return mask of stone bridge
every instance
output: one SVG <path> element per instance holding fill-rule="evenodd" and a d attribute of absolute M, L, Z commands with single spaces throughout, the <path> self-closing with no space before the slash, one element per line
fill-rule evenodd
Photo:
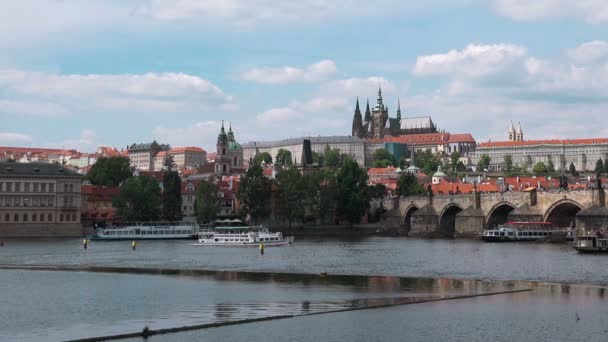
<path fill-rule="evenodd" d="M 399 219 L 399 230 L 410 236 L 437 237 L 477 237 L 485 227 L 491 227 L 508 221 L 551 222 L 559 226 L 567 227 L 573 224 L 582 229 L 605 229 L 608 225 L 608 210 L 605 205 L 605 197 L 604 188 L 599 190 L 555 191 L 538 191 L 534 189 L 524 192 L 482 193 L 474 192 L 470 194 L 438 195 L 434 196 L 430 191 L 427 196 L 401 197 L 393 201 L 393 210 L 388 211 L 387 216 L 393 216 L 393 227 Z"/>

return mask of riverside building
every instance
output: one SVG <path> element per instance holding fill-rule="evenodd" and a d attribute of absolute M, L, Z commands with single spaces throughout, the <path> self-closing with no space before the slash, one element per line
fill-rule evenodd
<path fill-rule="evenodd" d="M 34 237 L 57 236 L 82 236 L 81 215 L 81 192 L 82 176 L 74 171 L 59 164 L 1 162 L 0 167 L 0 237 Z"/>

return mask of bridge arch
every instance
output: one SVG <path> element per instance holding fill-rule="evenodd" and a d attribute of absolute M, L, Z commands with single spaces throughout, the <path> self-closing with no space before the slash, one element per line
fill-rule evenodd
<path fill-rule="evenodd" d="M 567 227 L 576 221 L 576 214 L 582 210 L 584 207 L 577 202 L 573 200 L 567 199 L 563 199 L 556 202 L 549 207 L 545 213 L 543 217 L 543 221 L 547 222 L 551 222 L 558 226 L 563 227 Z"/>
<path fill-rule="evenodd" d="M 402 229 L 406 234 L 410 232 L 411 228 L 411 222 L 412 214 L 418 210 L 420 210 L 418 206 L 414 204 L 411 204 L 404 212 L 401 224 Z"/>
<path fill-rule="evenodd" d="M 464 209 L 461 206 L 455 203 L 450 203 L 444 208 L 439 216 L 438 234 L 445 237 L 454 237 L 455 232 L 455 228 L 456 215 Z"/>
<path fill-rule="evenodd" d="M 493 206 L 489 211 L 486 217 L 485 223 L 486 227 L 492 227 L 508 222 L 508 214 L 512 211 L 516 209 L 515 205 L 509 202 L 505 201 L 501 201 Z"/>

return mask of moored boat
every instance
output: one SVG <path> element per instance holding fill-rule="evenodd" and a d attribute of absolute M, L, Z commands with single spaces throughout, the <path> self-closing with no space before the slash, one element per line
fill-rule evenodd
<path fill-rule="evenodd" d="M 88 238 L 93 241 L 104 240 L 157 240 L 180 239 L 195 239 L 198 235 L 199 226 L 195 223 L 189 223 L 150 223 L 129 225 L 124 227 L 108 228 L 104 228 L 98 229 L 96 233 Z"/>
<path fill-rule="evenodd" d="M 550 222 L 521 222 L 511 221 L 491 229 L 485 229 L 480 237 L 483 240 L 489 242 L 503 242 L 526 241 L 534 241 L 547 238 L 557 234 L 563 234 L 565 239 L 572 238 L 572 229 L 556 227 Z"/>
<path fill-rule="evenodd" d="M 580 253 L 608 253 L 608 239 L 598 232 L 599 233 L 588 233 L 578 236 L 573 243 L 572 247 Z"/>
<path fill-rule="evenodd" d="M 260 226 L 222 226 L 199 231 L 199 241 L 193 245 L 198 246 L 216 246 L 239 247 L 255 247 L 261 244 L 265 246 L 276 246 L 291 245 L 294 240 L 294 236 L 285 236 L 280 232 L 270 232 L 266 227 Z"/>

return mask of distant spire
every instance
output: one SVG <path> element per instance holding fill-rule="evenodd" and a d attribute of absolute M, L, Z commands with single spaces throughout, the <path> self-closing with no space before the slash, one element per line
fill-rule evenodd
<path fill-rule="evenodd" d="M 512 120 L 510 123 L 510 127 L 508 132 L 511 133 L 511 132 L 515 133 L 515 128 Z"/>
<path fill-rule="evenodd" d="M 379 82 L 378 96 L 377 100 L 377 104 L 376 109 L 379 110 L 384 110 L 383 100 L 382 97 L 380 84 Z"/>
<path fill-rule="evenodd" d="M 360 114 L 359 101 L 357 96 L 356 102 L 356 106 L 355 113 L 359 112 Z"/>
<path fill-rule="evenodd" d="M 366 108 L 364 119 L 367 123 L 368 122 L 371 120 L 371 113 L 369 103 L 369 99 L 367 99 L 367 103 Z"/>
<path fill-rule="evenodd" d="M 229 122 L 229 129 L 227 137 L 228 137 L 228 141 L 234 141 L 234 134 L 231 127 L 231 122 Z"/>
<path fill-rule="evenodd" d="M 397 120 L 400 121 L 401 119 L 401 112 L 400 103 L 400 99 L 398 99 L 397 117 Z"/>

